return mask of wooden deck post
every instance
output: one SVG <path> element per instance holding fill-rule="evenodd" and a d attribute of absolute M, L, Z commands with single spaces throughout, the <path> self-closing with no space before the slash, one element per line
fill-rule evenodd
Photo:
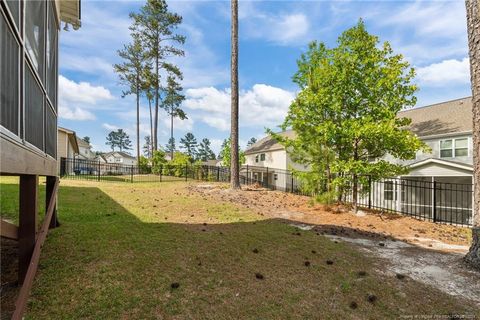
<path fill-rule="evenodd" d="M 55 176 L 47 176 L 46 179 L 46 191 L 45 212 L 47 212 L 47 209 L 50 203 L 51 197 L 52 194 L 56 183 L 58 178 Z M 52 229 L 57 227 L 60 226 L 57 216 L 57 210 L 56 203 L 55 205 L 52 218 L 50 222 L 49 229 Z"/>
<path fill-rule="evenodd" d="M 38 214 L 38 199 L 37 195 L 38 187 L 38 175 L 20 175 L 20 182 L 19 207 L 19 226 L 18 230 L 19 246 L 19 261 L 18 278 L 19 284 L 23 284 L 35 245 L 36 237 L 36 229 Z"/>

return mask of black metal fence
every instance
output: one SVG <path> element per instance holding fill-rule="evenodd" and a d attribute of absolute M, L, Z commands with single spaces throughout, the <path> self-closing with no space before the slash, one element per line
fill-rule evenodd
<path fill-rule="evenodd" d="M 364 208 L 400 213 L 424 220 L 455 225 L 468 226 L 472 226 L 473 188 L 473 184 L 449 183 L 434 181 L 426 181 L 425 178 L 394 178 L 375 181 L 369 181 L 369 184 L 360 188 L 358 195 L 358 206 Z M 347 202 L 351 203 L 353 199 L 351 189 L 345 198 Z"/>
<path fill-rule="evenodd" d="M 448 183 L 433 181 L 426 181 L 422 178 L 396 178 L 374 181 L 369 179 L 369 183 L 360 185 L 358 193 L 358 206 L 362 208 L 394 212 L 425 220 L 456 225 L 471 226 L 472 220 L 473 188 L 472 184 Z M 61 158 L 60 173 L 61 178 L 99 181 L 142 182 L 156 182 L 196 180 L 218 182 L 230 182 L 230 168 L 197 164 L 178 165 L 166 164 L 157 167 L 103 163 L 91 160 L 71 159 Z M 264 167 L 250 166 L 242 166 L 240 170 L 240 183 L 246 185 L 255 184 L 268 189 L 310 196 L 312 195 L 299 178 L 287 170 Z M 345 191 L 344 201 L 349 204 L 353 200 L 351 188 Z"/>

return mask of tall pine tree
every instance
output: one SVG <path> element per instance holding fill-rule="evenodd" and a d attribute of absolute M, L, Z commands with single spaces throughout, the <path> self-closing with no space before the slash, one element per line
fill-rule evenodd
<path fill-rule="evenodd" d="M 148 0 L 146 4 L 141 8 L 139 13 L 131 13 L 130 15 L 134 21 L 132 28 L 141 38 L 145 54 L 152 61 L 154 78 L 151 84 L 154 89 L 154 100 L 155 104 L 154 109 L 153 132 L 153 149 L 158 150 L 158 118 L 160 105 L 161 91 L 161 76 L 162 70 L 173 72 L 178 69 L 172 66 L 173 65 L 166 60 L 173 56 L 184 56 L 184 51 L 176 46 L 183 45 L 185 41 L 185 36 L 176 33 L 176 30 L 183 20 L 181 16 L 168 10 L 168 6 L 165 0 Z"/>

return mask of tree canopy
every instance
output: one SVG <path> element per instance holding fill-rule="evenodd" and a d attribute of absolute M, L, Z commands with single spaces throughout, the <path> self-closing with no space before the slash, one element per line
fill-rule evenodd
<path fill-rule="evenodd" d="M 222 161 L 222 165 L 225 166 L 229 167 L 230 166 L 231 154 L 231 142 L 230 137 L 229 139 L 225 139 L 223 143 L 222 142 L 222 147 L 220 153 L 219 152 L 219 157 Z M 245 163 L 246 162 L 245 153 L 239 148 L 238 147 L 239 157 L 239 164 L 241 165 Z"/>
<path fill-rule="evenodd" d="M 185 136 L 185 137 L 180 139 L 180 148 L 184 150 L 185 154 L 190 157 L 191 161 L 192 161 L 196 158 L 197 152 L 197 148 L 198 144 L 196 139 L 194 135 L 190 132 L 188 132 Z"/>
<path fill-rule="evenodd" d="M 107 136 L 106 139 L 107 140 L 106 145 L 110 145 L 112 151 L 115 151 L 115 147 L 119 149 L 119 151 L 127 150 L 131 150 L 132 148 L 132 143 L 127 134 L 123 129 L 119 129 L 115 131 L 111 131 Z"/>
<path fill-rule="evenodd" d="M 197 154 L 197 160 L 205 161 L 210 160 L 215 160 L 216 157 L 214 152 L 212 151 L 211 147 L 211 143 L 209 139 L 207 138 L 203 138 L 198 147 Z"/>
<path fill-rule="evenodd" d="M 334 184 L 339 191 L 352 184 L 355 205 L 357 185 L 360 176 L 368 175 L 376 179 L 398 175 L 407 172 L 406 167 L 386 160 L 387 155 L 400 159 L 414 159 L 417 149 L 429 150 L 422 141 L 407 129 L 411 120 L 396 116 L 402 109 L 415 106 L 417 85 L 412 84 L 415 74 L 414 70 L 402 56 L 394 53 L 388 42 L 380 43 L 377 37 L 367 32 L 364 22 L 360 20 L 357 25 L 347 30 L 338 38 L 336 47 L 328 48 L 326 44 L 313 41 L 297 63 L 299 68 L 292 80 L 299 86 L 300 91 L 290 107 L 281 129 L 292 128 L 296 133 L 296 139 L 289 139 L 268 131 L 278 140 L 289 148 L 295 160 L 311 167 L 311 179 L 323 180 Z"/>

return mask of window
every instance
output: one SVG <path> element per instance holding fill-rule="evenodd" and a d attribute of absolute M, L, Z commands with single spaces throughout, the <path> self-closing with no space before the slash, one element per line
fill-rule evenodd
<path fill-rule="evenodd" d="M 453 157 L 452 142 L 452 140 L 443 140 L 441 141 L 440 142 L 440 157 L 442 158 Z"/>
<path fill-rule="evenodd" d="M 263 153 L 261 154 L 260 155 L 260 161 L 265 161 L 265 154 Z"/>
<path fill-rule="evenodd" d="M 7 129 L 16 134 L 18 134 L 19 128 L 19 47 L 3 15 L 0 15 L 0 66 L 0 103 L 1 107 L 0 116 L 0 124 Z"/>
<path fill-rule="evenodd" d="M 41 79 L 44 80 L 44 72 L 43 74 L 45 51 L 45 5 L 46 1 L 25 1 L 26 12 L 25 17 L 25 47 L 32 61 L 33 65 Z"/>
<path fill-rule="evenodd" d="M 278 174 L 274 174 L 274 179 L 275 181 L 278 180 Z"/>
<path fill-rule="evenodd" d="M 14 19 L 16 25 L 19 30 L 20 22 L 19 24 L 20 18 L 20 3 L 22 3 L 18 0 L 7 0 L 6 2 L 11 13 Z"/>
<path fill-rule="evenodd" d="M 56 116 L 52 110 L 52 109 L 49 105 L 46 109 L 46 118 L 45 125 L 46 123 L 45 133 L 45 137 L 46 153 L 55 158 L 56 156 L 57 138 L 56 140 L 57 128 L 57 120 Z M 46 106 L 48 104 L 46 101 Z"/>
<path fill-rule="evenodd" d="M 43 122 L 44 118 L 43 109 L 43 100 L 44 96 L 29 67 L 25 71 L 25 139 L 29 142 L 37 147 L 41 150 L 44 150 L 44 126 Z"/>
<path fill-rule="evenodd" d="M 57 110 L 56 97 L 57 68 L 57 24 L 54 11 L 53 2 L 49 1 L 48 12 L 47 36 L 46 55 L 46 89 L 51 102 L 55 110 Z"/>
<path fill-rule="evenodd" d="M 394 182 L 392 181 L 385 181 L 384 184 L 384 200 L 394 200 L 395 197 L 394 196 L 395 192 L 394 187 Z"/>
<path fill-rule="evenodd" d="M 257 154 L 255 157 L 255 162 L 258 163 L 259 161 L 259 157 Z"/>
<path fill-rule="evenodd" d="M 462 139 L 455 139 L 455 157 L 466 156 L 468 156 L 468 139 L 466 138 Z"/>
<path fill-rule="evenodd" d="M 459 139 L 455 139 L 441 140 L 440 143 L 440 157 L 443 158 L 448 158 L 457 157 L 468 156 L 468 138 L 463 138 Z"/>

